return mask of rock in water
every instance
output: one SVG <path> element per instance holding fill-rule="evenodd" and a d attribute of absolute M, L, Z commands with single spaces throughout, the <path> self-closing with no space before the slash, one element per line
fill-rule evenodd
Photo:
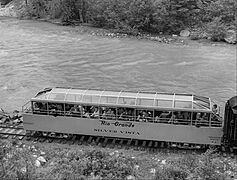
<path fill-rule="evenodd" d="M 228 30 L 225 36 L 224 40 L 229 43 L 231 44 L 235 44 L 236 42 L 236 34 L 235 30 Z"/>
<path fill-rule="evenodd" d="M 190 31 L 188 30 L 183 30 L 180 32 L 180 36 L 183 37 L 188 37 L 190 35 Z"/>

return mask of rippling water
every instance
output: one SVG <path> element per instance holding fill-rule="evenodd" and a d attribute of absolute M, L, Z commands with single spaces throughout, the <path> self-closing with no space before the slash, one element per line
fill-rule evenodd
<path fill-rule="evenodd" d="M 112 39 L 104 37 L 96 37 L 85 34 L 78 34 L 73 27 L 63 27 L 43 22 L 38 22 L 26 20 L 20 20 L 0 17 L 0 107 L 9 111 L 16 109 L 20 109 L 22 105 L 30 99 L 37 91 L 50 86 L 64 86 L 90 88 L 141 90 L 152 90 L 168 92 L 194 93 L 199 95 L 208 96 L 214 99 L 223 106 L 225 101 L 236 94 L 236 50 L 234 46 L 222 45 L 215 46 L 207 45 L 198 45 L 184 46 L 172 44 L 170 45 L 143 40 L 117 39 Z"/>

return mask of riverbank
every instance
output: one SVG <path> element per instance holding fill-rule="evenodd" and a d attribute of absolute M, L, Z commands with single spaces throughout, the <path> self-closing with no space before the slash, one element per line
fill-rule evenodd
<path fill-rule="evenodd" d="M 201 28 L 187 29 L 183 30 L 178 33 L 164 35 L 163 32 L 158 33 L 148 33 L 141 31 L 134 30 L 134 31 L 129 30 L 127 31 L 123 29 L 109 28 L 98 27 L 91 23 L 83 23 L 78 20 L 66 20 L 62 18 L 53 18 L 48 15 L 42 15 L 38 14 L 37 16 L 29 15 L 33 13 L 29 9 L 29 5 L 26 5 L 24 0 L 14 0 L 8 4 L 0 9 L 0 16 L 5 16 L 14 17 L 22 19 L 32 19 L 41 21 L 45 21 L 59 25 L 67 26 L 71 26 L 75 27 L 78 33 L 88 33 L 94 36 L 105 36 L 111 38 L 127 38 L 144 39 L 154 41 L 161 43 L 175 43 L 179 44 L 184 45 L 195 43 L 209 43 L 213 45 L 223 44 L 223 42 L 219 42 L 213 41 L 212 37 L 211 37 Z M 231 44 L 236 44 L 236 35 L 234 31 L 230 29 L 226 36 L 225 41 Z"/>

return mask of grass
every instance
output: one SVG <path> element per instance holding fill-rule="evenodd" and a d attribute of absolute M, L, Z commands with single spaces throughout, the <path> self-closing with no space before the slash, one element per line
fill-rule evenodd
<path fill-rule="evenodd" d="M 143 179 L 162 180 L 166 179 L 181 180 L 194 179 L 223 180 L 237 175 L 237 163 L 235 159 L 225 158 L 213 150 L 209 150 L 202 154 L 198 153 L 182 153 L 182 151 L 175 152 L 159 151 L 161 152 L 152 153 L 145 151 L 137 151 L 131 150 L 102 148 L 97 146 L 72 145 L 49 143 L 36 143 L 20 141 L 0 141 L 1 145 L 0 158 L 2 166 L 0 168 L 0 179 L 50 179 L 101 179 Z M 46 159 L 46 163 L 41 163 L 40 167 L 35 167 L 35 161 L 38 156 L 42 156 Z"/>

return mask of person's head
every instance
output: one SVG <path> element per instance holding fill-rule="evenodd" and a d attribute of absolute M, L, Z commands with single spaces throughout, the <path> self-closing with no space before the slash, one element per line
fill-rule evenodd
<path fill-rule="evenodd" d="M 214 108 L 216 109 L 217 108 L 217 104 L 214 104 L 213 107 Z"/>

